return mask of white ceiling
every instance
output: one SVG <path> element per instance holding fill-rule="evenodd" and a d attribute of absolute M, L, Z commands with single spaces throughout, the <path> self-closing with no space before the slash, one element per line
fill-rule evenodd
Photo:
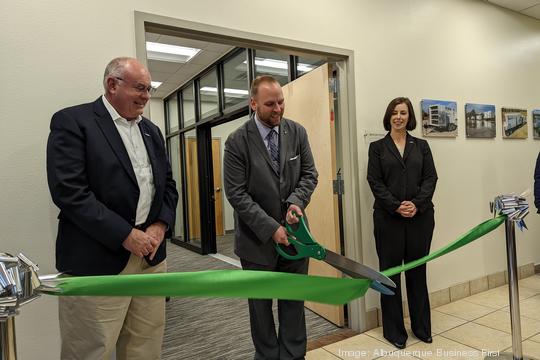
<path fill-rule="evenodd" d="M 540 1 L 536 0 L 487 0 L 488 2 L 523 14 L 540 20 Z"/>
<path fill-rule="evenodd" d="M 180 63 L 152 60 L 148 60 L 148 67 L 153 81 L 157 81 L 162 82 L 153 97 L 161 98 L 166 96 L 192 78 L 229 51 L 233 49 L 232 46 L 189 39 L 146 32 L 146 41 L 170 44 L 201 49 L 199 53 L 186 63 Z"/>

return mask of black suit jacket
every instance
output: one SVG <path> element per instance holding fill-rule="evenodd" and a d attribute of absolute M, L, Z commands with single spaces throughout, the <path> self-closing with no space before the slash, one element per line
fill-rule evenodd
<path fill-rule="evenodd" d="M 539 152 L 536 163 L 534 175 L 534 199 L 535 205 L 537 209 L 537 212 L 540 213 L 540 152 Z"/>
<path fill-rule="evenodd" d="M 120 136 L 100 96 L 95 102 L 63 109 L 52 116 L 47 147 L 47 171 L 49 188 L 53 201 L 60 209 L 56 247 L 56 266 L 58 270 L 77 275 L 117 274 L 124 268 L 131 254 L 121 245 L 134 226 L 139 192 L 135 175 L 127 152 Z M 170 229 L 174 226 L 176 205 L 178 197 L 160 129 L 144 117 L 139 125 L 153 171 L 155 194 L 145 226 L 161 219 Z M 159 264 L 166 256 L 164 240 L 152 261 L 151 265 Z"/>
<path fill-rule="evenodd" d="M 389 133 L 384 138 L 370 144 L 367 179 L 375 198 L 374 209 L 383 209 L 392 215 L 401 216 L 395 212 L 402 201 L 413 201 L 419 213 L 433 207 L 432 199 L 436 186 L 437 176 L 431 152 L 427 141 L 412 136 L 407 134 L 403 158 L 400 154 Z"/>
<path fill-rule="evenodd" d="M 261 265 L 275 265 L 278 256 L 271 238 L 273 234 L 284 221 L 284 216 L 289 205 L 296 204 L 303 210 L 309 203 L 312 194 L 317 184 L 318 174 L 316 170 L 306 131 L 301 125 L 291 120 L 283 118 L 280 124 L 280 174 L 273 169 L 269 153 L 261 137 L 253 116 L 247 122 L 229 136 L 225 144 L 224 157 L 224 182 L 227 199 L 235 210 L 235 253 L 242 259 Z"/>

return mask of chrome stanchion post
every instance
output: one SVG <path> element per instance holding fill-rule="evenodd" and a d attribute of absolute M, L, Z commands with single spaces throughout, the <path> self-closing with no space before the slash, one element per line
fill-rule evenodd
<path fill-rule="evenodd" d="M 17 358 L 16 348 L 15 327 L 15 317 L 10 317 L 0 321 L 0 360 L 16 360 Z"/>
<path fill-rule="evenodd" d="M 488 355 L 484 359 L 534 360 L 532 357 L 523 357 L 522 346 L 519 298 L 518 271 L 516 256 L 515 229 L 516 222 L 521 229 L 526 228 L 523 219 L 528 213 L 528 204 L 524 198 L 513 195 L 502 195 L 497 197 L 491 207 L 494 213 L 506 215 L 505 226 L 507 258 L 509 297 L 511 328 L 512 342 L 512 353 L 502 353 L 494 355 Z"/>
<path fill-rule="evenodd" d="M 515 224 L 513 220 L 507 218 L 505 222 L 507 255 L 508 277 L 509 296 L 511 325 L 512 343 L 512 351 L 514 359 L 523 359 L 522 350 L 521 327 L 520 316 L 519 295 L 516 253 L 515 234 Z"/>
<path fill-rule="evenodd" d="M 0 360 L 17 360 L 15 328 L 15 317 L 18 315 L 20 307 L 34 300 L 39 297 L 37 290 L 41 285 L 40 281 L 37 274 L 38 267 L 21 253 L 16 257 L 4 253 L 0 253 Z"/>

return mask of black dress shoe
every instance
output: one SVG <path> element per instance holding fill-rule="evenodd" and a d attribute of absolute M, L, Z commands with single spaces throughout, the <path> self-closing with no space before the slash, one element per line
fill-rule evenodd
<path fill-rule="evenodd" d="M 404 349 L 406 346 L 406 340 L 401 342 L 396 341 L 392 341 L 388 339 L 385 339 L 388 341 L 394 346 L 399 349 Z"/>
<path fill-rule="evenodd" d="M 400 349 L 404 349 L 406 347 L 406 343 L 404 341 L 403 343 L 397 342 L 392 342 L 392 346 L 393 344 L 396 348 Z"/>
<path fill-rule="evenodd" d="M 418 339 L 425 343 L 432 343 L 433 341 L 431 336 L 427 337 L 420 337 L 416 336 Z"/>

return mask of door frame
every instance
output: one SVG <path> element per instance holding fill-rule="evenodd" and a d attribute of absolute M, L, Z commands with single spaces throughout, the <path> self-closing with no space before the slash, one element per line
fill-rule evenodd
<path fill-rule="evenodd" d="M 171 35 L 207 41 L 224 43 L 239 47 L 275 50 L 281 50 L 293 55 L 324 55 L 337 62 L 340 76 L 339 82 L 340 100 L 338 107 L 341 117 L 339 128 L 336 132 L 336 140 L 338 144 L 337 160 L 342 170 L 346 195 L 343 199 L 343 211 L 345 215 L 343 219 L 344 239 L 353 239 L 357 241 L 345 241 L 345 255 L 352 259 L 363 262 L 360 194 L 362 185 L 359 178 L 360 168 L 358 153 L 359 145 L 357 130 L 355 89 L 354 54 L 352 50 L 299 41 L 238 30 L 143 12 L 134 11 L 136 56 L 141 63 L 147 66 L 145 38 L 145 31 L 157 31 Z M 349 325 L 352 329 L 363 331 L 367 330 L 367 321 L 365 299 L 362 297 L 349 303 Z M 210 134 L 204 134 L 208 139 Z M 149 111 L 148 107 L 145 112 Z"/>

